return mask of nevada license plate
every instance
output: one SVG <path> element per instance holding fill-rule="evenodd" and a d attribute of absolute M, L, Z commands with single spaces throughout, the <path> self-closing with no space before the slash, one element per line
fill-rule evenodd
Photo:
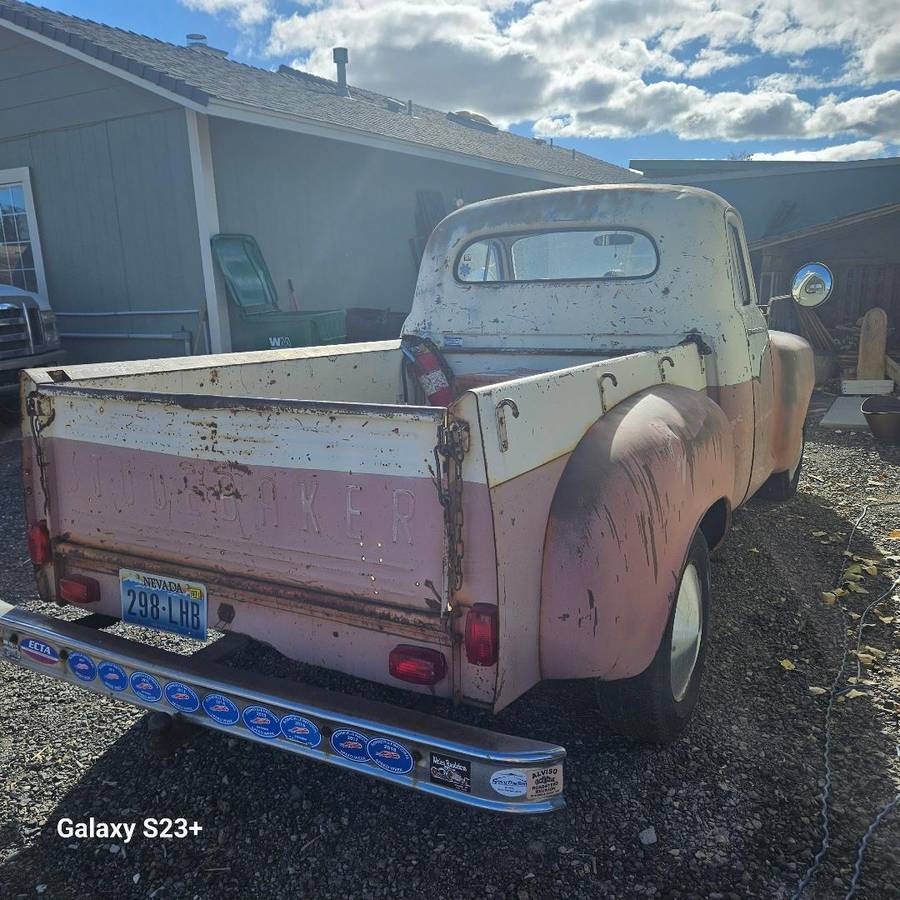
<path fill-rule="evenodd" d="M 127 622 L 202 640 L 207 639 L 207 604 L 206 587 L 202 584 L 168 576 L 122 569 L 119 571 L 122 611 L 122 619 Z"/>

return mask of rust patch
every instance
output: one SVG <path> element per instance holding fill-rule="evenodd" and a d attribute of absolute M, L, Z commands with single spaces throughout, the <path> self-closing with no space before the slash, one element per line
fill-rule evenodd
<path fill-rule="evenodd" d="M 667 619 L 670 595 L 692 534 L 708 508 L 724 497 L 730 502 L 734 489 L 734 454 L 724 450 L 730 423 L 721 409 L 704 393 L 672 385 L 658 385 L 625 400 L 593 425 L 571 455 L 552 502 L 545 543 L 541 591 L 541 664 L 544 677 L 630 677 L 642 671 L 653 657 Z M 586 609 L 578 605 L 587 597 Z"/>

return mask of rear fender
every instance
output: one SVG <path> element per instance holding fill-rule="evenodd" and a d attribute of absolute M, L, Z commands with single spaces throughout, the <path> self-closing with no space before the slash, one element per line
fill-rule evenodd
<path fill-rule="evenodd" d="M 706 511 L 723 498 L 730 509 L 734 487 L 734 455 L 730 423 L 720 408 L 702 392 L 672 385 L 660 385 L 636 394 L 599 419 L 579 442 L 564 471 L 553 500 L 545 539 L 541 599 L 541 669 L 543 678 L 601 677 L 609 680 L 636 676 L 650 664 L 662 637 L 687 549 Z"/>

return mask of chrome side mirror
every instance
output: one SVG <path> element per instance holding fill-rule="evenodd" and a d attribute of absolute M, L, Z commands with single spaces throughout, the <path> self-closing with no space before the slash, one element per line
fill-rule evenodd
<path fill-rule="evenodd" d="M 792 283 L 791 293 L 794 300 L 798 305 L 810 308 L 817 307 L 825 303 L 832 294 L 834 283 L 833 275 L 830 270 L 825 264 L 816 262 L 807 264 L 801 267 L 794 276 Z"/>

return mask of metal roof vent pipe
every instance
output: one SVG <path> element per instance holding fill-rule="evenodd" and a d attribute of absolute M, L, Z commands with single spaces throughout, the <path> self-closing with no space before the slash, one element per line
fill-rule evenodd
<path fill-rule="evenodd" d="M 207 35 L 196 33 L 191 33 L 186 35 L 187 46 L 190 47 L 200 46 L 201 47 L 206 46 L 207 40 Z"/>
<path fill-rule="evenodd" d="M 346 70 L 349 58 L 348 48 L 342 47 L 335 47 L 333 50 L 333 59 L 336 65 L 337 71 L 337 93 L 341 96 L 350 97 L 350 93 L 347 85 Z"/>

